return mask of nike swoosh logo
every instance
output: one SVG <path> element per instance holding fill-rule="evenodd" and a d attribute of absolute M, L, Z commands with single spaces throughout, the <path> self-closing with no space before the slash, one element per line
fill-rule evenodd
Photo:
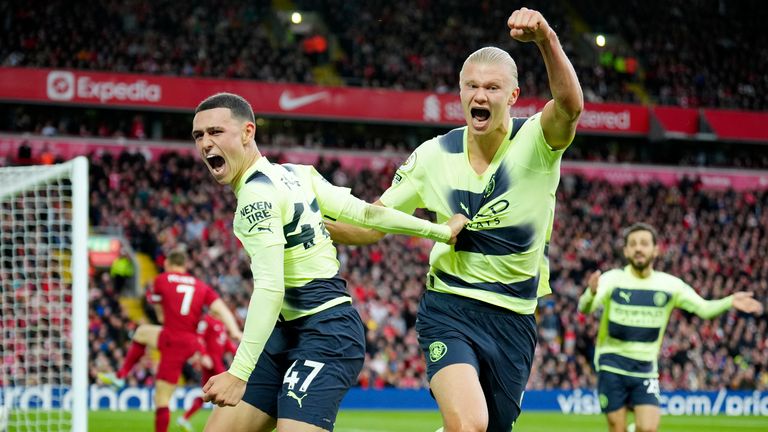
<path fill-rule="evenodd" d="M 281 95 L 279 101 L 279 107 L 285 111 L 291 111 L 318 101 L 324 99 L 329 96 L 329 92 L 325 91 L 297 97 L 293 97 L 289 91 L 284 91 Z"/>

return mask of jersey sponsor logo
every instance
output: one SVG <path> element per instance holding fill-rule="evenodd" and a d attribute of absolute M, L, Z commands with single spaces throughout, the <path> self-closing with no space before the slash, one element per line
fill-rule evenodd
<path fill-rule="evenodd" d="M 329 96 L 329 92 L 325 91 L 310 94 L 302 96 L 294 97 L 289 90 L 285 90 L 281 95 L 278 103 L 280 108 L 285 111 L 291 111 L 316 102 L 326 98 Z"/>
<path fill-rule="evenodd" d="M 287 392 L 287 396 L 292 398 L 296 400 L 298 404 L 299 408 L 302 408 L 302 400 L 308 395 L 306 394 L 302 395 L 304 396 L 299 397 L 294 391 L 290 390 Z"/>
<path fill-rule="evenodd" d="M 260 201 L 252 203 L 246 204 L 240 209 L 240 216 L 246 220 L 251 226 L 249 232 L 253 230 L 260 222 L 272 217 L 271 208 L 272 210 L 272 203 L 267 201 Z M 265 227 L 260 227 L 258 231 L 267 231 L 272 232 L 270 225 Z"/>
<path fill-rule="evenodd" d="M 438 361 L 444 357 L 447 352 L 447 346 L 443 342 L 439 341 L 434 341 L 429 346 L 429 358 L 433 363 Z"/>
<path fill-rule="evenodd" d="M 409 156 L 399 169 L 399 171 L 406 173 L 412 170 L 415 166 L 417 159 L 417 154 L 414 152 Z"/>
<path fill-rule="evenodd" d="M 394 177 L 393 178 L 392 184 L 395 185 L 399 184 L 402 180 L 402 175 L 398 174 L 400 173 L 395 173 Z"/>

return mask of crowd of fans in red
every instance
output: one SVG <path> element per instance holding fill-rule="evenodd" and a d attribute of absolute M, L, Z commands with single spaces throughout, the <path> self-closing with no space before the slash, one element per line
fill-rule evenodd
<path fill-rule="evenodd" d="M 575 306 L 588 272 L 622 266 L 620 228 L 641 219 L 658 227 L 662 235 L 657 268 L 682 277 L 706 298 L 722 297 L 736 290 L 751 290 L 764 302 L 768 297 L 768 265 L 759 252 L 768 249 L 766 192 L 741 193 L 708 191 L 694 180 L 685 180 L 676 187 L 630 185 L 620 186 L 564 175 L 559 189 L 555 228 L 550 249 L 554 295 L 541 299 L 538 315 L 540 338 L 529 389 L 594 387 L 596 378 L 590 364 L 597 324 L 596 318 L 577 313 Z M 147 162 L 139 154 L 91 159 L 91 222 L 94 227 L 120 225 L 136 251 L 147 254 L 161 264 L 164 252 L 180 243 L 187 243 L 194 260 L 191 272 L 216 287 L 241 320 L 245 315 L 251 282 L 247 259 L 230 230 L 234 195 L 208 179 L 208 173 L 193 157 L 167 154 L 160 160 Z M 368 356 L 359 384 L 364 387 L 424 387 L 424 363 L 417 344 L 414 327 L 416 308 L 423 286 L 431 241 L 390 235 L 377 244 L 364 247 L 338 246 L 338 255 L 351 295 L 367 326 Z M 768 389 L 768 331 L 766 321 L 731 312 L 709 322 L 679 311 L 672 316 L 663 347 L 660 362 L 662 387 L 669 389 L 714 389 L 724 387 L 743 389 Z M 112 281 L 105 275 L 94 281 L 91 291 L 91 374 L 118 367 L 134 324 L 120 311 Z M 389 184 L 394 167 L 387 167 L 378 172 L 347 173 L 332 161 L 320 161 L 317 169 L 334 183 L 351 186 L 354 194 L 371 201 Z M 151 384 L 152 370 L 149 360 L 131 376 L 135 383 Z"/>
<path fill-rule="evenodd" d="M 90 3 L 88 8 L 74 8 L 63 0 L 53 0 L 38 9 L 17 1 L 0 5 L 3 20 L 0 48 L 0 62 L 3 66 L 65 68 L 189 76 L 226 77 L 269 81 L 315 83 L 312 67 L 324 63 L 347 85 L 447 92 L 457 88 L 457 72 L 468 53 L 489 43 L 508 49 L 518 63 L 522 97 L 549 97 L 546 72 L 534 45 L 512 43 L 505 28 L 506 19 L 512 11 L 507 3 L 497 0 L 469 3 L 458 0 L 434 1 L 351 2 L 342 0 L 296 1 L 299 9 L 318 18 L 293 29 L 285 11 L 274 9 L 269 1 L 239 2 L 194 2 L 146 1 L 120 2 L 101 0 Z M 764 72 L 768 67 L 768 38 L 762 27 L 768 15 L 760 0 L 748 0 L 735 4 L 721 0 L 689 0 L 671 3 L 660 0 L 627 1 L 619 8 L 614 2 L 585 0 L 551 1 L 531 0 L 525 6 L 540 10 L 558 33 L 578 72 L 587 101 L 612 101 L 651 102 L 689 107 L 706 106 L 760 110 L 768 108 L 768 86 Z M 608 44 L 599 49 L 588 36 L 604 31 Z"/>

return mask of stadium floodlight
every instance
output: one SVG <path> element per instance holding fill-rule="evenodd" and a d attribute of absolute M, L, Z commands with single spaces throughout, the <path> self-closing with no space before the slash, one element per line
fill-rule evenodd
<path fill-rule="evenodd" d="M 88 228 L 88 160 L 82 156 L 57 165 L 8 167 L 0 168 L 0 429 L 32 431 L 87 431 L 88 365 L 87 324 L 88 302 L 87 284 L 88 276 L 87 238 Z"/>

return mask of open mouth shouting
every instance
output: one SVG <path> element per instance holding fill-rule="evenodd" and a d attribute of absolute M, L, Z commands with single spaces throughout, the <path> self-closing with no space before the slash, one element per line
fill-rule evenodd
<path fill-rule="evenodd" d="M 222 156 L 213 154 L 206 155 L 206 161 L 211 171 L 214 176 L 219 177 L 224 174 L 226 162 Z"/>
<path fill-rule="evenodd" d="M 486 128 L 489 122 L 491 114 L 490 110 L 486 108 L 471 108 L 470 112 L 472 117 L 472 124 L 474 129 L 478 130 L 482 130 Z"/>

